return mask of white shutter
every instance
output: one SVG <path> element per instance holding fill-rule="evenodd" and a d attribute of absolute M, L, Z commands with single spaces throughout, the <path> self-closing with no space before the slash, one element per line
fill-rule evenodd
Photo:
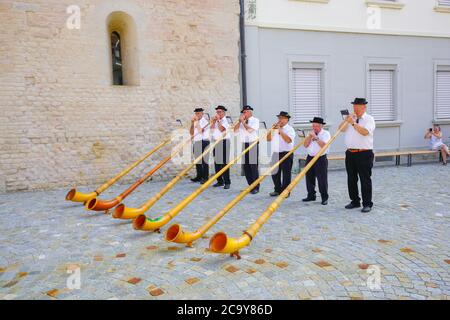
<path fill-rule="evenodd" d="M 450 71 L 437 71 L 436 80 L 436 114 L 435 116 L 436 120 L 440 120 L 444 119 L 446 120 L 450 119 Z"/>
<path fill-rule="evenodd" d="M 439 0 L 439 5 L 442 6 L 450 6 L 450 0 Z"/>
<path fill-rule="evenodd" d="M 315 117 L 318 117 L 322 116 L 322 68 L 293 68 L 292 85 L 292 102 L 293 110 L 291 110 L 294 123 L 307 123 Z"/>
<path fill-rule="evenodd" d="M 370 111 L 371 115 L 378 121 L 392 121 L 396 120 L 396 115 L 394 101 L 394 70 L 370 70 L 369 82 L 370 88 L 370 95 L 369 99 Z"/>

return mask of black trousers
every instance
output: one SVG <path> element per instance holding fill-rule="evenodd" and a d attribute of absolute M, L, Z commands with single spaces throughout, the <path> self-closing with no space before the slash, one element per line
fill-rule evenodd
<path fill-rule="evenodd" d="M 372 182 L 371 178 L 374 159 L 374 154 L 372 150 L 367 151 L 353 153 L 349 151 L 346 152 L 346 158 L 345 162 L 348 179 L 348 189 L 350 198 L 353 204 L 359 205 L 361 200 L 358 189 L 358 176 L 361 181 L 361 187 L 363 206 L 373 207 L 372 196 Z"/>
<path fill-rule="evenodd" d="M 215 172 L 217 173 L 229 163 L 230 157 L 230 139 L 224 139 L 216 145 L 213 151 L 215 166 Z M 217 178 L 217 183 L 231 184 L 230 175 L 230 171 L 228 168 L 224 173 Z"/>
<path fill-rule="evenodd" d="M 291 182 L 293 162 L 294 156 L 292 153 L 286 160 L 284 160 L 272 174 L 272 178 L 274 185 L 274 191 L 279 193 L 283 192 L 286 188 Z M 273 153 L 272 158 L 272 165 L 279 161 L 279 160 L 285 156 L 289 152 L 282 152 L 278 153 Z"/>
<path fill-rule="evenodd" d="M 308 198 L 316 198 L 316 193 L 315 189 L 316 183 L 316 178 L 318 182 L 319 191 L 321 195 L 322 200 L 328 200 L 329 197 L 328 192 L 328 162 L 327 155 L 322 155 L 307 173 L 306 176 L 306 185 L 308 194 Z M 306 165 L 314 158 L 308 154 L 306 161 Z"/>
<path fill-rule="evenodd" d="M 202 161 L 196 164 L 196 179 L 208 180 L 209 176 L 209 168 L 208 157 L 209 153 L 203 157 Z M 193 152 L 195 159 L 199 157 L 205 150 L 209 145 L 211 141 L 205 140 L 200 140 L 202 141 L 198 141 L 194 142 L 193 148 Z"/>
<path fill-rule="evenodd" d="M 248 153 L 245 153 L 243 166 L 244 172 L 248 185 L 251 185 L 255 180 L 259 178 L 258 163 L 259 165 L 259 143 L 257 143 L 254 147 L 250 149 Z M 245 142 L 243 145 L 243 150 L 247 149 L 252 143 Z M 253 189 L 258 190 L 259 190 L 259 184 Z"/>

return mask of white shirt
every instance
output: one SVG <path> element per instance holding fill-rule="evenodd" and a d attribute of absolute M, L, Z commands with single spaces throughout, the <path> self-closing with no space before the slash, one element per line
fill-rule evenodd
<path fill-rule="evenodd" d="M 247 120 L 248 122 L 247 124 L 250 128 L 255 129 L 251 133 L 247 131 L 247 129 L 243 126 L 242 122 L 240 125 L 239 130 L 239 136 L 242 142 L 249 142 L 249 143 L 253 142 L 258 139 L 259 121 L 260 120 L 252 116 Z"/>
<path fill-rule="evenodd" d="M 294 146 L 295 135 L 295 131 L 293 127 L 288 124 L 285 125 L 285 126 L 280 129 L 291 139 L 291 143 L 287 143 L 281 136 L 278 129 L 273 131 L 272 136 L 271 145 L 271 149 L 273 153 L 288 152 L 292 150 Z"/>
<path fill-rule="evenodd" d="M 374 133 L 376 126 L 374 118 L 366 113 L 364 114 L 357 124 L 362 127 L 368 130 L 369 134 L 366 136 L 361 135 L 352 125 L 348 125 L 347 129 L 345 133 L 345 142 L 347 149 L 358 149 L 373 150 L 373 141 Z"/>
<path fill-rule="evenodd" d="M 194 137 L 193 139 L 194 141 L 209 140 L 209 133 L 210 129 L 208 125 L 209 123 L 209 121 L 203 117 L 199 120 L 199 124 L 201 128 L 204 128 L 202 134 L 196 134 L 200 131 L 197 129 L 197 125 L 195 122 L 194 125 L 195 125 L 194 130 Z M 208 126 L 206 128 L 205 127 L 205 126 Z"/>
<path fill-rule="evenodd" d="M 310 145 L 306 148 L 307 150 L 308 155 L 312 156 L 313 157 L 317 155 L 318 153 L 322 148 L 318 143 L 317 141 L 311 141 Z M 331 135 L 330 135 L 329 131 L 322 129 L 317 135 L 318 139 L 326 143 L 331 139 Z M 327 148 L 323 154 L 324 155 L 328 154 L 329 150 L 329 148 Z"/>
<path fill-rule="evenodd" d="M 212 128 L 212 136 L 215 141 L 221 139 L 224 132 L 221 132 L 219 128 L 217 121 Z M 223 117 L 219 122 L 220 122 L 222 126 L 226 129 L 227 132 L 224 138 L 225 139 L 230 139 L 230 131 L 229 127 L 230 127 L 229 123 L 226 118 L 227 117 Z"/>

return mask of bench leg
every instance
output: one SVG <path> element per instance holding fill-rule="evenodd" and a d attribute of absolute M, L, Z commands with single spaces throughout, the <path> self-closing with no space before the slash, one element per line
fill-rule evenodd
<path fill-rule="evenodd" d="M 396 159 L 395 165 L 398 166 L 400 165 L 400 156 L 398 155 L 397 154 Z"/>
<path fill-rule="evenodd" d="M 439 152 L 439 162 L 443 162 L 443 159 L 442 154 L 443 153 Z"/>
<path fill-rule="evenodd" d="M 412 154 L 408 155 L 408 167 L 411 167 L 412 165 L 412 155 L 410 155 Z"/>

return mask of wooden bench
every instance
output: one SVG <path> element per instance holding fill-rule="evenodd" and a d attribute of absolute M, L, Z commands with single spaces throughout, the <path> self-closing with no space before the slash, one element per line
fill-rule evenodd
<path fill-rule="evenodd" d="M 440 151 L 430 150 L 412 150 L 408 151 L 399 151 L 377 152 L 375 154 L 375 158 L 388 157 L 395 157 L 395 165 L 398 166 L 401 164 L 401 156 L 407 156 L 407 165 L 408 167 L 412 166 L 412 157 L 415 155 L 426 155 L 439 153 L 439 161 L 442 162 L 442 156 Z M 334 154 L 336 155 L 328 155 L 328 160 L 333 161 L 340 161 L 338 160 L 345 161 L 345 155 L 340 155 Z M 306 161 L 306 156 L 299 156 L 299 166 L 302 168 L 301 161 Z"/>

